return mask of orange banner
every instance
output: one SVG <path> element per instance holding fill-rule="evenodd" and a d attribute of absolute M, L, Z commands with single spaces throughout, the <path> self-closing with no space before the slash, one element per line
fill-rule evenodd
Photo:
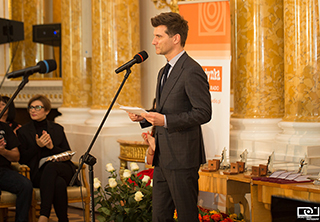
<path fill-rule="evenodd" d="M 208 1 L 187 1 L 179 3 L 179 13 L 188 21 L 189 27 L 188 37 L 185 48 L 189 55 L 193 57 L 202 67 L 206 74 L 209 82 L 212 105 L 212 117 L 210 122 L 202 126 L 207 158 L 210 159 L 220 154 L 225 147 L 229 151 L 230 119 L 230 78 L 231 40 L 230 7 L 229 1 L 206 0 Z"/>
<path fill-rule="evenodd" d="M 229 2 L 225 1 L 219 2 L 212 2 L 196 3 L 183 4 L 179 5 L 179 11 L 182 16 L 188 21 L 189 25 L 189 32 L 186 47 L 185 47 L 187 51 L 226 51 L 230 54 L 230 42 L 231 38 L 230 33 L 230 7 Z"/>

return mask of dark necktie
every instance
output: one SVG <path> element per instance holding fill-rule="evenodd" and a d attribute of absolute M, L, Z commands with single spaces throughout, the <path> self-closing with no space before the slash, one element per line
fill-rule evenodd
<path fill-rule="evenodd" d="M 164 68 L 164 70 L 162 76 L 162 82 L 160 86 L 160 96 L 162 91 L 162 90 L 167 79 L 168 73 L 170 69 L 171 66 L 168 62 Z"/>

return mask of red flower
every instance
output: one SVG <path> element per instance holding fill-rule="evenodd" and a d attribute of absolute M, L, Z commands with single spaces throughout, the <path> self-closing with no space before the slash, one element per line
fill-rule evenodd
<path fill-rule="evenodd" d="M 224 219 L 228 217 L 229 217 L 229 215 L 224 213 L 221 213 L 221 214 L 223 218 Z"/>
<path fill-rule="evenodd" d="M 211 214 L 211 219 L 212 219 L 216 222 L 222 221 L 221 220 L 221 215 L 219 214 L 213 214 L 212 216 Z"/>
<path fill-rule="evenodd" d="M 233 220 L 229 218 L 225 218 L 222 222 L 233 222 Z"/>
<path fill-rule="evenodd" d="M 210 222 L 210 215 L 205 215 L 202 217 L 203 221 L 204 222 Z"/>
<path fill-rule="evenodd" d="M 202 212 L 208 213 L 210 210 L 208 209 L 206 209 L 200 206 L 198 206 L 199 210 Z"/>
<path fill-rule="evenodd" d="M 198 206 L 199 210 L 199 216 L 198 214 L 199 220 L 201 222 L 208 222 L 212 221 L 217 222 L 234 222 L 233 219 L 230 218 L 228 214 L 223 213 L 212 210 L 212 211 L 209 210 Z"/>

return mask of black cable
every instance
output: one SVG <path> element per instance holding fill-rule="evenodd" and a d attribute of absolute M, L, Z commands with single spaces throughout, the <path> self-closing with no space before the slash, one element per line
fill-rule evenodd
<path fill-rule="evenodd" d="M 52 52 L 53 50 L 52 55 L 53 53 L 53 58 L 56 62 L 55 55 L 54 46 L 50 46 L 52 47 Z M 57 72 L 57 68 L 54 72 L 56 77 L 57 76 L 58 76 Z M 52 45 L 54 43 L 52 40 Z M 59 65 L 60 67 L 60 64 Z"/>
<path fill-rule="evenodd" d="M 82 202 L 81 201 L 82 205 L 83 218 L 85 222 L 85 211 L 84 200 L 82 190 L 82 186 L 83 188 L 82 183 L 82 179 L 83 181 L 81 173 L 79 173 L 80 187 L 80 191 Z M 79 167 L 81 162 L 82 157 L 80 157 L 79 162 Z"/>
<path fill-rule="evenodd" d="M 12 56 L 11 61 L 8 68 L 7 69 L 7 70 L 4 76 L 0 85 L 0 90 L 5 80 L 5 78 L 6 78 L 11 66 L 12 66 L 14 57 L 15 57 L 17 51 L 19 46 L 20 41 L 18 41 L 18 43 L 14 51 L 13 52 Z"/>

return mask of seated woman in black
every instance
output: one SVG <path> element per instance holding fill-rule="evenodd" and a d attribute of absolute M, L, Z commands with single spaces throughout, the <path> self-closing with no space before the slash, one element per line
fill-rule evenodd
<path fill-rule="evenodd" d="M 51 104 L 49 99 L 42 95 L 36 95 L 28 102 L 28 110 L 32 121 L 21 127 L 17 132 L 17 134 L 21 144 L 19 148 L 21 155 L 20 162 L 29 166 L 31 171 L 31 180 L 34 187 L 40 188 L 41 204 L 39 222 L 47 222 L 49 218 L 51 210 L 51 206 L 53 205 L 57 216 L 60 222 L 64 222 L 68 221 L 67 208 L 68 201 L 67 194 L 67 187 L 75 172 L 75 167 L 71 160 L 51 162 L 47 162 L 39 168 L 39 162 L 41 158 L 58 154 L 70 150 L 68 142 L 62 126 L 47 120 L 46 118 L 51 109 Z"/>

